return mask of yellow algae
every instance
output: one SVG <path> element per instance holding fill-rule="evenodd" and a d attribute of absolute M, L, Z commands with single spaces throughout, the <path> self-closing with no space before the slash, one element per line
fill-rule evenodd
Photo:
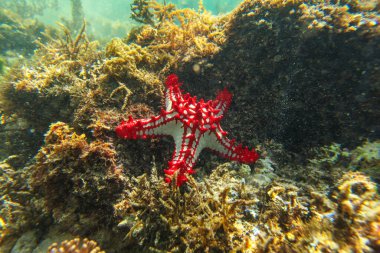
<path fill-rule="evenodd" d="M 146 247 L 156 251 L 163 250 L 194 252 L 201 251 L 210 252 L 223 249 L 231 251 L 246 250 L 249 245 L 248 239 L 243 232 L 254 228 L 247 222 L 240 220 L 242 210 L 258 202 L 254 199 L 250 199 L 246 194 L 246 190 L 237 180 L 225 181 L 232 178 L 225 174 L 227 171 L 225 166 L 219 166 L 209 178 L 210 182 L 205 181 L 201 184 L 190 177 L 189 190 L 183 194 L 176 186 L 168 187 L 157 175 L 154 167 L 151 177 L 145 174 L 133 180 L 137 186 L 130 192 L 126 194 L 127 197 L 115 206 L 116 214 L 127 219 L 134 217 L 135 221 L 126 237 L 129 241 L 138 240 L 146 243 Z M 155 237 L 161 242 L 150 246 L 149 240 Z"/>
<path fill-rule="evenodd" d="M 70 212 L 70 210 L 82 210 L 85 214 L 87 205 L 101 209 L 106 208 L 121 189 L 123 179 L 116 164 L 116 153 L 111 143 L 95 140 L 89 143 L 85 134 L 78 134 L 66 124 L 61 121 L 51 125 L 51 126 L 45 137 L 45 145 L 42 146 L 35 158 L 37 160 L 30 169 L 31 175 L 30 180 L 30 184 L 34 192 L 42 197 L 42 208 L 47 212 L 51 212 L 54 218 L 57 222 L 63 219 L 75 219 L 75 214 Z M 107 187 L 108 182 L 113 182 L 113 187 Z M 65 212 L 72 213 L 66 216 Z M 120 183 L 119 187 L 114 186 Z"/>

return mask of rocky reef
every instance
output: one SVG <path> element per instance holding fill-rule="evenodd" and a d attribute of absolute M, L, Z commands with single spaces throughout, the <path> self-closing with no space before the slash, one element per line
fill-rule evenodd
<path fill-rule="evenodd" d="M 227 38 L 222 50 L 202 65 L 202 76 L 188 75 L 189 80 L 201 86 L 209 85 L 208 91 L 212 93 L 222 85 L 230 84 L 236 98 L 233 104 L 244 105 L 244 108 L 235 107 L 236 112 L 230 114 L 231 131 L 243 125 L 250 129 L 239 134 L 243 140 L 272 139 L 285 145 L 288 150 L 299 152 L 303 149 L 315 146 L 329 145 L 332 141 L 353 147 L 363 140 L 357 136 L 378 138 L 379 129 L 377 124 L 378 110 L 373 110 L 379 95 L 379 64 L 377 59 L 380 54 L 379 47 L 379 26 L 378 5 L 374 4 L 370 10 L 364 11 L 350 1 L 338 4 L 329 4 L 316 1 L 245 1 L 235 10 L 227 32 Z M 222 84 L 208 85 L 212 80 L 223 80 Z M 243 115 L 240 117 L 233 117 L 234 113 Z"/>
<path fill-rule="evenodd" d="M 376 252 L 380 250 L 380 199 L 377 187 L 380 181 L 379 144 L 380 30 L 380 6 L 376 1 L 258 0 L 245 0 L 229 14 L 214 16 L 205 10 L 201 0 L 198 10 L 177 8 L 174 4 L 160 4 L 155 1 L 134 1 L 132 6 L 133 18 L 142 24 L 124 37 L 112 39 L 103 47 L 86 34 L 87 23 L 66 24 L 52 30 L 44 27 L 25 38 L 33 47 L 31 58 L 15 64 L 1 76 L 0 177 L 0 252 L 17 252 L 73 252 L 147 252 Z M 184 82 L 184 89 L 201 98 L 210 99 L 220 88 L 227 87 L 234 95 L 230 110 L 225 116 L 223 125 L 237 140 L 257 149 L 261 159 L 253 166 L 224 161 L 210 154 L 202 154 L 195 166 L 196 173 L 187 184 L 177 187 L 163 182 L 163 170 L 171 157 L 173 147 L 171 139 L 130 141 L 118 139 L 113 129 L 130 115 L 136 118 L 148 118 L 158 112 L 164 99 L 164 79 L 171 73 L 177 73 Z M 13 41 L 8 28 L 1 25 L 0 40 Z M 8 44 L 15 50 L 24 50 L 13 44 Z M 34 43 L 36 34 L 42 38 Z M 1 9 L 0 18 L 7 14 Z"/>

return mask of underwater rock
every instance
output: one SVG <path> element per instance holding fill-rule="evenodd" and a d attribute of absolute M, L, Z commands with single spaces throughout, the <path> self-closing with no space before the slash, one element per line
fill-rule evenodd
<path fill-rule="evenodd" d="M 202 64 L 212 66 L 203 68 L 200 75 L 191 71 L 194 62 L 183 67 L 185 83 L 193 83 L 192 87 L 185 87 L 190 93 L 205 96 L 206 91 L 210 97 L 216 91 L 227 84 L 235 95 L 231 110 L 235 112 L 227 116 L 229 131 L 245 140 L 258 140 L 273 139 L 277 142 L 284 144 L 286 149 L 297 152 L 314 147 L 336 142 L 351 147 L 360 144 L 365 137 L 374 139 L 379 137 L 378 119 L 378 109 L 380 88 L 379 64 L 377 60 L 380 56 L 380 50 L 378 46 L 380 42 L 380 16 L 376 8 L 368 10 L 359 10 L 343 3 L 312 1 L 275 1 L 245 0 L 231 15 L 225 33 L 226 41 L 218 52 Z M 241 125 L 247 128 L 243 131 L 238 130 Z M 361 100 L 355 99 L 360 94 Z M 358 1 L 344 1 L 352 3 Z"/>
<path fill-rule="evenodd" d="M 366 141 L 360 146 L 351 151 L 351 158 L 350 165 L 352 169 L 359 170 L 366 173 L 370 176 L 378 183 L 380 182 L 380 169 L 379 171 L 380 163 L 380 141 L 373 141 L 375 142 Z"/>
<path fill-rule="evenodd" d="M 34 248 L 36 247 L 38 240 L 36 232 L 32 230 L 25 233 L 18 239 L 16 243 L 13 247 L 10 253 L 21 253 L 19 252 L 28 253 L 32 253 Z"/>

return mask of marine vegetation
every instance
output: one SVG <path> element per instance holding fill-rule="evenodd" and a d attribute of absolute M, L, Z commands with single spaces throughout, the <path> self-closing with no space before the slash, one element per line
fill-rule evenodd
<path fill-rule="evenodd" d="M 61 34 L 57 37 L 53 34 L 46 32 L 45 36 L 50 42 L 46 44 L 42 41 L 38 42 L 40 49 L 35 54 L 29 65 L 19 66 L 7 73 L 6 84 L 2 89 L 2 96 L 5 98 L 1 101 L 5 119 L 5 126 L 19 131 L 7 132 L 11 135 L 18 135 L 19 137 L 13 136 L 14 140 L 21 139 L 25 140 L 37 138 L 37 142 L 21 141 L 23 142 L 11 142 L 8 150 L 12 153 L 22 153 L 27 156 L 36 151 L 36 147 L 41 143 L 43 134 L 52 122 L 59 120 L 66 120 L 71 117 L 73 112 L 80 102 L 85 94 L 87 86 L 91 85 L 87 80 L 87 68 L 91 68 L 91 63 L 99 59 L 99 55 L 96 51 L 96 43 L 89 42 L 84 34 L 84 30 L 85 24 L 82 29 L 74 39 L 70 32 L 63 25 Z M 12 136 L 7 136 L 4 138 L 12 138 Z"/>
<path fill-rule="evenodd" d="M 189 176 L 188 188 L 183 192 L 174 185 L 170 187 L 159 178 L 154 167 L 150 175 L 145 174 L 137 178 L 132 179 L 132 184 L 125 193 L 126 198 L 119 203 L 115 205 L 116 216 L 124 216 L 123 220 L 119 223 L 119 227 L 129 229 L 126 239 L 131 243 L 141 245 L 141 249 L 148 249 L 152 252 L 170 251 L 175 252 L 213 252 L 223 249 L 227 252 L 246 249 L 249 231 L 253 229 L 252 224 L 243 218 L 247 215 L 246 210 L 257 202 L 252 196 L 253 192 L 238 180 L 233 177 L 234 172 L 229 173 L 226 166 L 219 166 L 210 176 L 199 183 Z"/>
<path fill-rule="evenodd" d="M 51 246 L 53 252 L 62 247 L 81 247 L 84 241 L 73 238 L 91 238 L 106 252 L 373 252 L 380 251 L 379 216 L 379 139 L 378 115 L 379 93 L 380 18 L 378 2 L 349 0 L 338 1 L 298 0 L 246 0 L 230 13 L 214 17 L 200 4 L 198 10 L 179 8 L 171 4 L 159 4 L 154 1 L 133 1 L 135 17 L 144 23 L 121 38 L 111 39 L 104 47 L 88 34 L 89 20 L 77 22 L 76 28 L 65 22 L 56 28 L 41 27 L 32 37 L 22 35 L 33 47 L 29 57 L 9 57 L 6 52 L 6 70 L 0 79 L 0 140 L 0 252 L 46 252 L 52 243 L 67 240 L 64 244 Z M 257 152 L 238 148 L 230 143 L 226 159 L 233 160 L 233 153 L 249 154 L 242 162 L 257 160 L 254 164 L 227 163 L 210 152 L 200 153 L 177 136 L 175 146 L 169 138 L 127 141 L 120 138 L 148 137 L 150 132 L 139 133 L 127 128 L 164 118 L 160 111 L 162 104 L 192 118 L 196 106 L 212 112 L 197 119 L 218 123 L 210 126 L 223 141 L 226 130 L 245 146 L 256 147 Z M 0 25 L 0 35 L 14 36 L 27 33 L 24 29 L 28 26 L 4 10 L 6 23 Z M 191 157 L 191 166 L 180 171 L 184 177 L 170 178 L 177 172 L 166 165 L 180 149 Z M 193 95 L 209 101 L 218 90 L 222 90 L 213 103 L 196 100 Z M 14 43 L 2 44 L 4 51 L 19 50 Z M 182 88 L 193 96 L 181 94 L 177 77 L 183 80 Z M 215 139 L 205 143 L 222 153 L 227 151 L 215 148 Z M 134 118 L 122 124 L 115 134 L 118 124 L 129 115 Z M 187 138 L 197 140 L 189 130 Z M 165 86 L 165 79 L 170 73 L 169 85 Z M 183 126 L 192 127 L 183 118 Z M 165 113 L 165 121 L 173 115 Z"/>
<path fill-rule="evenodd" d="M 5 55 L 10 58 L 16 58 L 18 54 L 26 57 L 30 57 L 33 53 L 33 51 L 37 48 L 33 41 L 37 40 L 41 36 L 46 27 L 43 23 L 38 21 L 34 19 L 25 19 L 20 16 L 20 13 L 12 12 L 11 10 L 0 7 L 0 54 L 3 58 Z M 14 2 L 19 2 L 17 1 L 11 1 Z"/>
<path fill-rule="evenodd" d="M 45 145 L 40 149 L 35 158 L 35 163 L 31 166 L 29 183 L 33 191 L 37 196 L 41 196 L 40 208 L 44 209 L 45 215 L 51 215 L 55 222 L 61 224 L 62 226 L 69 225 L 66 229 L 73 231 L 78 230 L 84 231 L 90 229 L 94 226 L 107 226 L 107 219 L 112 213 L 112 207 L 111 203 L 118 197 L 125 185 L 125 180 L 121 170 L 117 167 L 116 160 L 116 152 L 111 143 L 95 140 L 88 144 L 85 134 L 77 134 L 67 124 L 60 122 L 51 125 L 45 137 Z M 100 222 L 92 225 L 90 220 L 94 218 Z M 70 224 L 76 219 L 76 224 L 73 228 Z M 82 214 L 85 218 L 83 221 L 78 214 Z"/>
<path fill-rule="evenodd" d="M 91 131 L 90 126 L 97 123 L 100 115 L 107 111 L 114 120 L 118 120 L 117 111 L 126 108 L 128 102 L 151 103 L 158 106 L 163 92 L 163 86 L 161 80 L 169 71 L 177 68 L 176 64 L 186 55 L 187 60 L 212 54 L 218 47 L 220 40 L 216 40 L 219 34 L 207 39 L 209 35 L 222 29 L 212 25 L 218 18 L 206 12 L 200 13 L 190 10 L 185 10 L 169 12 L 162 7 L 157 15 L 164 13 L 167 18 L 159 28 L 147 27 L 140 32 L 136 39 L 136 43 L 128 43 L 120 39 L 114 39 L 106 46 L 105 50 L 100 50 L 97 41 L 89 41 L 85 32 L 85 23 L 75 35 L 65 26 L 61 25 L 61 32 L 57 35 L 45 31 L 44 36 L 48 43 L 38 43 L 39 47 L 31 61 L 7 74 L 2 94 L 2 110 L 6 116 L 8 127 L 34 130 L 29 141 L 18 143 L 13 143 L 6 150 L 15 150 L 11 153 L 35 154 L 37 148 L 42 142 L 44 133 L 50 124 L 60 120 L 67 122 L 72 121 L 85 130 Z M 174 23 L 176 16 L 186 23 L 178 24 Z M 4 137 L 14 139 L 27 139 L 26 132 L 17 134 L 26 135 L 20 138 Z M 149 46 L 147 41 L 145 36 L 149 36 Z M 195 47 L 194 41 L 200 42 Z M 168 33 L 169 29 L 177 31 Z M 173 46 L 165 49 L 168 44 Z M 110 123 L 106 128 L 111 127 Z M 130 97 L 133 92 L 134 96 Z"/>
<path fill-rule="evenodd" d="M 131 5 L 131 12 L 132 10 L 131 18 L 138 22 L 144 23 L 147 24 L 154 25 L 154 20 L 153 22 L 154 15 L 150 10 L 149 8 L 152 3 L 152 1 L 140 0 L 134 0 L 132 4 Z"/>
<path fill-rule="evenodd" d="M 379 225 L 380 203 L 375 184 L 367 177 L 359 173 L 348 173 L 338 181 L 337 190 L 333 191 L 332 200 L 322 194 L 303 187 L 305 192 L 301 193 L 300 188 L 284 183 L 272 186 L 267 193 L 270 201 L 265 204 L 274 205 L 263 208 L 265 212 L 260 214 L 261 220 L 266 226 L 261 227 L 266 235 L 262 237 L 263 233 L 260 233 L 259 246 L 260 252 L 279 252 L 283 251 L 306 252 L 319 252 L 339 250 L 343 252 L 350 252 L 356 250 L 365 252 L 379 249 Z M 341 207 L 346 204 L 356 212 L 346 213 L 347 209 Z M 355 189 L 360 189 L 358 193 Z"/>
<path fill-rule="evenodd" d="M 354 170 L 359 170 L 365 173 L 371 177 L 377 184 L 380 184 L 380 175 L 379 164 L 378 162 L 380 158 L 380 141 L 371 142 L 367 140 L 363 144 L 352 151 L 351 154 L 350 167 Z"/>
<path fill-rule="evenodd" d="M 81 0 L 71 0 L 72 16 L 72 21 L 68 24 L 70 24 L 69 27 L 70 27 L 72 31 L 80 31 L 80 30 L 82 26 L 81 24 L 84 22 L 84 12 Z"/>
<path fill-rule="evenodd" d="M 23 0 L 14 1 L 12 0 L 2 0 L 0 4 L 0 8 L 3 9 L 9 10 L 19 15 L 23 18 L 31 18 L 37 15 L 42 15 L 45 10 L 51 8 L 56 8 L 58 4 L 58 0 L 27 0 L 29 1 Z"/>
<path fill-rule="evenodd" d="M 166 104 L 165 109 L 162 109 L 160 115 L 147 119 L 135 120 L 130 116 L 128 121 L 123 121 L 115 130 L 118 136 L 124 139 L 150 138 L 163 135 L 169 135 L 173 137 L 176 147 L 168 168 L 164 170 L 166 175 L 165 181 L 169 183 L 173 180 L 177 186 L 180 186 L 188 180 L 187 176 L 195 173 L 193 167 L 201 151 L 206 148 L 210 149 L 225 158 L 245 163 L 254 163 L 259 157 L 254 149 L 250 150 L 246 147 L 244 148 L 240 145 L 235 144 L 236 140 L 231 140 L 226 137 L 227 133 L 220 127 L 220 122 L 230 105 L 232 100 L 232 95 L 229 91 L 225 89 L 219 92 L 215 100 L 210 100 L 206 102 L 202 99 L 198 102 L 196 97 L 191 97 L 189 93 L 183 95 L 180 88 L 181 84 L 178 78 L 174 73 L 167 77 L 166 84 L 167 89 L 165 97 Z"/>
<path fill-rule="evenodd" d="M 159 91 L 163 96 L 163 87 L 161 83 L 162 78 L 179 67 L 178 63 L 183 62 L 190 62 L 196 59 L 213 55 L 217 52 L 224 41 L 225 37 L 223 32 L 224 26 L 227 20 L 223 17 L 216 17 L 205 11 L 196 12 L 190 9 L 183 9 L 177 10 L 170 5 L 160 5 L 156 3 L 152 13 L 157 20 L 160 20 L 159 25 L 146 25 L 137 30 L 129 35 L 128 44 L 118 39 L 113 40 L 106 48 L 106 57 L 112 58 L 105 63 L 106 70 L 108 70 L 119 79 L 127 77 L 135 79 L 150 84 L 151 88 L 146 92 L 150 93 Z M 138 68 L 144 64 L 145 68 Z"/>
<path fill-rule="evenodd" d="M 186 190 L 181 192 L 176 186 L 169 188 L 158 176 L 154 167 L 150 176 L 145 174 L 132 180 L 132 184 L 125 193 L 125 199 L 115 206 L 116 215 L 124 217 L 117 227 L 128 231 L 126 239 L 131 244 L 152 252 L 238 252 L 323 252 L 327 250 L 342 250 L 347 253 L 353 250 L 368 251 L 379 249 L 380 201 L 375 185 L 369 178 L 360 173 L 349 172 L 338 181 L 330 198 L 304 183 L 300 183 L 277 177 L 258 188 L 253 183 L 258 181 L 244 171 L 244 167 L 233 169 L 236 165 L 228 163 L 217 167 L 211 175 L 203 178 L 202 182 L 197 182 L 190 175 Z"/>
<path fill-rule="evenodd" d="M 7 159 L 0 162 L 0 236 L 0 245 L 3 241 L 10 240 L 15 240 L 11 237 L 18 231 L 27 229 L 33 222 L 30 218 L 36 218 L 33 214 L 34 203 L 31 200 L 32 195 L 25 182 L 27 176 L 26 169 L 21 169 L 17 170 L 12 164 L 17 164 L 17 156 L 12 156 Z"/>

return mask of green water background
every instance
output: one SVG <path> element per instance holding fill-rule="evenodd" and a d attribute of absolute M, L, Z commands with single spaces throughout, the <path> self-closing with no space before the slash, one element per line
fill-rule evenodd
<path fill-rule="evenodd" d="M 130 18 L 132 0 L 82 0 L 85 19 L 89 23 L 88 32 L 93 35 L 97 39 L 109 39 L 113 37 L 121 37 L 125 36 L 130 28 L 137 25 L 135 21 Z M 71 0 L 57 1 L 58 6 L 53 9 L 46 9 L 42 15 L 35 17 L 46 24 L 54 25 L 57 21 L 58 22 L 63 18 L 67 19 L 71 17 Z M 216 15 L 227 13 L 235 8 L 242 0 L 229 0 L 225 1 L 215 0 L 204 0 L 203 4 L 206 10 Z M 199 5 L 199 1 L 195 0 L 178 0 L 168 1 L 166 0 L 166 3 L 173 3 L 179 8 L 190 8 L 198 10 Z M 159 3 L 164 3 L 164 0 L 158 0 Z M 109 29 L 112 25 L 115 29 Z M 114 27 L 120 25 L 119 29 Z"/>

